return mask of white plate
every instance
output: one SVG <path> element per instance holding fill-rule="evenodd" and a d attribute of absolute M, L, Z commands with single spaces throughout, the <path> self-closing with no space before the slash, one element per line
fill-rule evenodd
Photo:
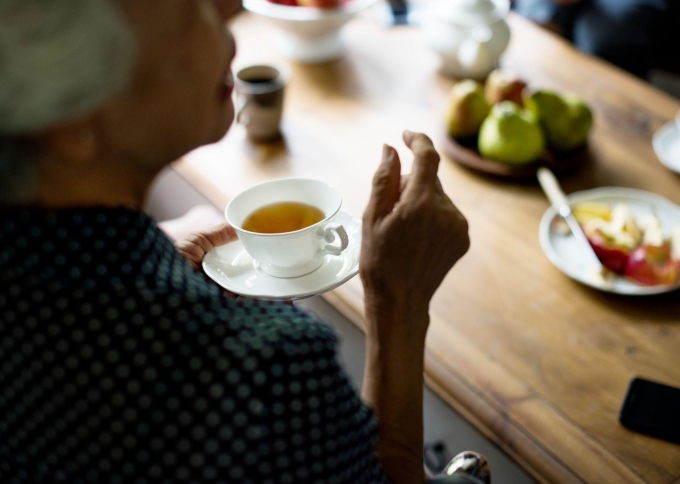
<path fill-rule="evenodd" d="M 361 221 L 342 211 L 332 219 L 344 226 L 349 236 L 349 247 L 338 256 L 326 256 L 321 267 L 309 274 L 294 278 L 278 278 L 270 276 L 261 271 L 239 241 L 234 242 L 214 249 L 204 256 L 203 267 L 207 275 L 222 287 L 236 294 L 254 299 L 275 300 L 297 300 L 322 294 L 342 285 L 358 273 L 361 241 Z"/>
<path fill-rule="evenodd" d="M 676 173 L 680 173 L 680 130 L 676 122 L 668 122 L 653 135 L 653 147 L 660 161 L 668 168 Z"/>
<path fill-rule="evenodd" d="M 649 295 L 669 292 L 680 288 L 680 281 L 673 286 L 642 286 L 617 275 L 610 283 L 594 277 L 588 267 L 587 258 L 575 239 L 571 234 L 563 235 L 553 231 L 553 220 L 560 215 L 551 206 L 543 215 L 539 229 L 539 236 L 542 249 L 550 261 L 559 269 L 570 277 L 593 288 L 612 293 L 628 295 Z M 622 202 L 627 204 L 637 220 L 650 213 L 655 213 L 661 221 L 665 236 L 669 235 L 674 226 L 680 225 L 680 207 L 659 195 L 640 190 L 624 188 L 598 188 L 592 190 L 577 192 L 567 196 L 570 205 L 583 202 L 599 202 L 615 205 Z"/>

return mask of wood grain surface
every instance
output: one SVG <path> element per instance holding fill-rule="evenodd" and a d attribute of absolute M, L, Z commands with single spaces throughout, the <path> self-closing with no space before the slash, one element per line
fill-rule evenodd
<path fill-rule="evenodd" d="M 444 188 L 470 221 L 472 248 L 446 279 L 431 304 L 432 323 L 427 342 L 426 381 L 445 400 L 506 451 L 540 482 L 625 483 L 629 482 L 680 483 L 680 446 L 625 430 L 616 417 L 630 379 L 638 375 L 680 387 L 680 295 L 676 293 L 646 298 L 628 298 L 596 292 L 572 281 L 552 266 L 542 252 L 538 240 L 539 220 L 549 205 L 535 181 L 517 183 L 479 175 L 444 157 L 439 172 Z M 287 90 L 282 143 L 256 144 L 249 140 L 241 126 L 235 126 L 223 141 L 190 154 L 175 168 L 219 203 L 248 187 L 271 178 L 298 176 L 319 178 L 335 185 L 344 194 L 344 210 L 360 217 L 368 198 L 372 175 L 379 162 L 383 142 L 395 145 L 401 155 L 405 172 L 410 171 L 411 160 L 400 138 L 403 129 L 425 131 L 441 146 L 445 107 L 453 81 L 438 74 L 438 59 L 414 27 L 380 28 L 369 13 L 350 23 L 345 30 L 350 54 L 339 62 L 314 66 L 292 65 L 292 78 Z M 561 181 L 567 193 L 602 186 L 622 186 L 650 190 L 680 204 L 680 179 L 661 165 L 652 151 L 651 134 L 674 116 L 680 102 L 601 61 L 584 56 L 563 41 L 511 15 L 512 43 L 501 63 L 528 80 L 531 85 L 579 93 L 592 105 L 596 119 L 590 143 L 592 162 Z M 272 48 L 271 29 L 265 20 L 244 12 L 232 25 L 239 47 L 237 66 L 266 62 L 284 62 Z M 331 293 L 326 298 L 361 327 L 362 321 L 362 290 L 358 277 Z"/>

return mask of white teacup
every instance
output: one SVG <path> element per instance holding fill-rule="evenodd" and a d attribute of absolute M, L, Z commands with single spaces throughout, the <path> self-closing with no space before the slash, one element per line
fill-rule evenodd
<path fill-rule="evenodd" d="M 226 219 L 236 231 L 243 246 L 262 271 L 274 277 L 288 278 L 301 276 L 317 269 L 322 264 L 325 255 L 339 255 L 349 246 L 349 239 L 344 227 L 331 221 L 342 205 L 342 197 L 338 190 L 322 181 L 299 178 L 289 178 L 264 183 L 246 190 L 231 200 L 226 209 Z M 262 207 L 281 202 L 296 202 L 311 205 L 322 211 L 325 217 L 322 221 L 297 231 L 273 234 L 257 233 L 244 230 L 242 226 L 249 215 Z"/>

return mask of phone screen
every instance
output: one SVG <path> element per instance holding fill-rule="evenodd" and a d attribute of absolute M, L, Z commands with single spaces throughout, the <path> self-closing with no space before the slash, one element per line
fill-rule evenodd
<path fill-rule="evenodd" d="M 675 442 L 680 444 L 680 389 L 635 377 L 631 382 L 619 416 L 622 423 L 632 430 Z"/>

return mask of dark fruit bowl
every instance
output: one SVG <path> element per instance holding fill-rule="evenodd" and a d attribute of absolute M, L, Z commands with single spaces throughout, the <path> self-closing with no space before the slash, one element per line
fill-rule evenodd
<path fill-rule="evenodd" d="M 530 164 L 515 166 L 494 161 L 483 157 L 477 147 L 477 137 L 461 139 L 456 139 L 446 135 L 443 143 L 444 153 L 454 161 L 472 170 L 505 178 L 523 179 L 536 177 L 537 171 L 540 167 L 546 167 L 553 171 L 558 176 L 572 172 L 584 165 L 590 160 L 590 153 L 587 144 L 570 152 L 563 152 L 551 150 L 546 150 L 540 158 Z"/>

